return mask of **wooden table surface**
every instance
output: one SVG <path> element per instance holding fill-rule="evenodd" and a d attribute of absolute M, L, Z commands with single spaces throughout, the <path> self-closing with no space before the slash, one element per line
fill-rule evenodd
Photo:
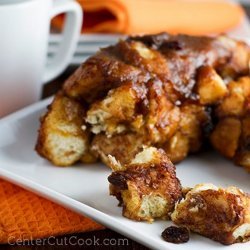
<path fill-rule="evenodd" d="M 145 250 L 149 249 L 145 247 L 132 240 L 125 237 L 109 229 L 105 229 L 103 230 L 95 231 L 91 232 L 74 234 L 57 237 L 53 239 L 53 244 L 46 243 L 42 246 L 35 245 L 35 242 L 21 246 L 13 245 L 15 246 L 5 245 L 0 245 L 0 249 L 8 250 L 11 249 L 21 249 L 25 250 L 46 249 L 56 250 L 59 249 L 68 249 L 66 250 L 75 249 L 100 249 L 100 250 L 104 249 L 139 250 Z M 45 98 L 49 96 L 54 94 L 60 87 L 64 81 L 76 68 L 76 66 L 70 66 L 62 75 L 55 80 L 45 85 L 42 98 Z M 80 242 L 86 242 L 86 244 L 80 245 L 69 245 L 70 239 L 76 239 Z M 98 244 L 87 244 L 87 242 L 94 242 L 94 238 L 98 240 Z M 246 7 L 247 14 L 250 16 L 250 7 Z M 110 242 L 110 244 L 101 244 L 105 241 L 106 242 Z M 58 245 L 54 244 L 56 242 L 58 242 Z"/>

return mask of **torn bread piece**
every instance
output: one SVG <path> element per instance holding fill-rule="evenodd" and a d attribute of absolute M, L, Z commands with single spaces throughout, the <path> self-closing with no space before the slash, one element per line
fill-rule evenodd
<path fill-rule="evenodd" d="M 192 231 L 200 234 L 214 240 L 226 245 L 232 244 L 238 242 L 244 242 L 250 239 L 250 196 L 239 189 L 235 187 L 229 187 L 225 189 L 217 187 L 212 184 L 198 184 L 186 194 L 185 198 L 175 205 L 175 209 L 171 217 L 175 224 L 186 227 Z"/>
<path fill-rule="evenodd" d="M 215 149 L 219 151 L 224 156 L 232 159 L 234 157 L 238 147 L 240 139 L 242 127 L 241 122 L 239 119 L 232 117 L 226 117 L 228 118 L 221 119 L 215 127 L 210 136 L 210 139 L 211 143 Z"/>
<path fill-rule="evenodd" d="M 167 219 L 173 210 L 176 202 L 182 197 L 181 186 L 175 172 L 175 168 L 163 150 L 152 147 L 145 147 L 142 151 L 135 156 L 131 163 L 124 166 L 118 165 L 115 170 L 120 169 L 122 170 L 114 171 L 108 178 L 110 185 L 110 194 L 116 196 L 123 208 L 123 215 L 128 218 L 138 221 L 145 221 L 152 222 L 157 218 Z M 113 167 L 115 163 L 114 159 L 112 159 Z"/>
<path fill-rule="evenodd" d="M 58 166 L 66 166 L 71 165 L 82 159 L 95 160 L 89 151 L 89 134 L 84 124 L 84 108 L 77 102 L 67 97 L 61 92 L 55 96 L 52 104 L 48 107 L 48 111 L 41 119 L 41 126 L 40 126 L 36 149 L 39 154 Z"/>
<path fill-rule="evenodd" d="M 190 103 L 184 103 L 180 108 L 180 120 L 178 124 L 178 129 L 176 133 L 168 140 L 161 146 L 165 151 L 170 159 L 173 163 L 177 163 L 185 159 L 187 155 L 191 152 L 193 153 L 199 151 L 202 145 L 203 137 L 204 137 L 203 132 L 203 127 L 210 119 L 209 115 L 204 106 L 199 105 Z"/>
<path fill-rule="evenodd" d="M 91 150 L 96 156 L 96 157 L 100 158 L 103 163 L 112 168 L 112 165 L 108 156 L 110 155 L 114 157 L 119 162 L 123 165 L 130 163 L 137 153 L 142 150 L 142 145 L 148 145 L 144 138 L 136 133 L 126 133 L 115 135 L 109 138 L 105 134 L 101 134 L 95 135 L 91 144 Z"/>
<path fill-rule="evenodd" d="M 110 90 L 107 95 L 103 100 L 95 102 L 91 105 L 89 110 L 87 112 L 86 118 L 86 122 L 91 125 L 91 132 L 95 134 L 99 134 L 104 132 L 110 137 L 115 134 L 119 134 L 127 130 L 128 130 L 127 124 L 129 124 L 133 129 L 133 125 L 138 117 L 136 115 L 136 104 L 138 101 L 135 91 L 132 87 L 131 83 L 124 85 L 119 87 L 115 89 Z"/>
<path fill-rule="evenodd" d="M 197 91 L 199 95 L 199 100 L 201 104 L 209 105 L 214 104 L 215 104 L 223 98 L 224 98 L 228 91 L 226 85 L 221 77 L 212 67 L 208 66 L 203 66 L 198 69 L 197 84 Z"/>

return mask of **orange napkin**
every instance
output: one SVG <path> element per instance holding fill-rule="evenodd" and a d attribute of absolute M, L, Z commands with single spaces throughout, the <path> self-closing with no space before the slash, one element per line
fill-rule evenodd
<path fill-rule="evenodd" d="M 135 33 L 155 33 L 165 31 L 172 33 L 184 33 L 194 35 L 213 34 L 225 32 L 238 26 L 244 18 L 244 11 L 239 5 L 231 3 L 227 0 L 78 0 L 84 11 L 84 15 L 83 32 L 101 32 L 124 33 L 128 34 Z M 63 24 L 63 16 L 59 16 L 54 19 L 52 23 L 54 27 L 61 28 Z"/>
<path fill-rule="evenodd" d="M 90 231 L 93 230 L 103 229 L 104 227 L 87 218 L 79 215 L 49 201 L 23 189 L 8 182 L 0 179 L 0 243 L 7 243 L 14 242 L 18 240 L 26 240 L 66 234 L 70 233 Z"/>

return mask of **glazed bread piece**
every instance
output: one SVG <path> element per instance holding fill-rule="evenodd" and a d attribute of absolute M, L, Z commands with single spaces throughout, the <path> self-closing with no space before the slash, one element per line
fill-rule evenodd
<path fill-rule="evenodd" d="M 225 189 L 216 187 L 212 184 L 199 184 L 185 194 L 185 198 L 176 204 L 175 209 L 171 216 L 171 218 L 175 224 L 187 227 L 191 231 L 195 232 L 226 245 L 232 244 L 238 242 L 244 242 L 249 240 L 250 234 L 250 196 L 239 189 L 235 187 L 229 187 Z"/>
<path fill-rule="evenodd" d="M 87 112 L 86 117 L 86 122 L 91 124 L 91 132 L 95 134 L 99 134 L 103 132 L 110 137 L 116 134 L 120 134 L 124 132 L 129 131 L 129 129 L 139 130 L 141 128 L 143 119 L 142 115 L 137 115 L 136 105 L 140 102 L 141 98 L 141 93 L 137 93 L 132 87 L 132 83 L 127 83 L 117 88 L 110 90 L 104 98 L 91 104 Z"/>
<path fill-rule="evenodd" d="M 178 128 L 174 135 L 168 140 L 164 143 L 159 146 L 164 150 L 170 159 L 173 163 L 177 163 L 185 159 L 188 154 L 197 152 L 201 147 L 205 136 L 204 132 L 204 128 L 210 121 L 210 115 L 207 109 L 202 105 L 191 102 L 185 102 L 180 108 L 180 119 L 178 124 Z"/>
<path fill-rule="evenodd" d="M 243 118 L 241 125 L 241 138 L 239 143 L 239 147 L 234 158 L 235 163 L 241 166 L 245 167 L 245 168 L 249 173 L 250 171 L 250 116 L 246 116 L 248 117 Z M 250 106 L 250 99 L 249 101 L 249 108 Z"/>
<path fill-rule="evenodd" d="M 212 145 L 223 155 L 229 158 L 234 160 L 236 164 L 243 166 L 249 171 L 250 169 L 250 101 L 250 77 L 242 77 L 228 83 L 227 87 L 228 89 L 228 93 L 221 101 L 217 106 L 215 110 L 215 114 L 218 120 L 219 120 L 215 127 L 210 136 Z"/>
<path fill-rule="evenodd" d="M 169 218 L 170 213 L 173 211 L 175 204 L 182 196 L 180 183 L 177 177 L 176 178 L 175 168 L 163 150 L 157 149 L 153 147 L 145 147 L 142 151 L 137 154 L 130 164 L 123 165 L 116 161 L 114 157 L 109 156 L 114 171 L 108 178 L 110 185 L 110 194 L 116 196 L 123 208 L 123 215 L 131 220 L 153 222 L 155 218 L 160 218 L 164 219 Z"/>
<path fill-rule="evenodd" d="M 201 66 L 198 70 L 197 74 L 196 91 L 199 97 L 199 102 L 203 105 L 212 105 L 216 104 L 220 101 L 227 95 L 228 91 L 226 84 L 223 80 L 221 76 L 210 66 Z"/>
<path fill-rule="evenodd" d="M 135 132 L 139 134 L 146 134 L 151 143 L 160 143 L 164 142 L 174 134 L 178 127 L 178 123 L 180 118 L 180 109 L 177 107 L 168 100 L 161 81 L 156 79 L 152 79 L 145 83 L 139 83 L 135 90 L 132 83 L 127 83 L 115 89 L 110 90 L 105 98 L 102 99 L 91 104 L 87 114 L 86 120 L 91 126 L 91 130 L 95 135 L 104 132 L 109 137 L 126 132 Z"/>
<path fill-rule="evenodd" d="M 97 158 L 100 158 L 103 163 L 112 168 L 110 160 L 108 155 L 111 155 L 117 159 L 122 165 L 129 164 L 138 152 L 142 150 L 143 145 L 147 145 L 147 141 L 141 136 L 136 133 L 125 133 L 121 134 L 115 135 L 111 137 L 107 137 L 105 134 L 101 134 L 95 135 L 91 144 L 91 150 Z"/>
<path fill-rule="evenodd" d="M 54 165 L 63 166 L 71 165 L 82 159 L 86 159 L 87 162 L 95 160 L 89 151 L 89 132 L 87 132 L 86 126 L 84 120 L 84 108 L 77 102 L 67 97 L 60 91 L 55 97 L 46 114 L 41 119 L 41 123 L 36 148 L 37 152 L 43 157 L 51 161 Z"/>

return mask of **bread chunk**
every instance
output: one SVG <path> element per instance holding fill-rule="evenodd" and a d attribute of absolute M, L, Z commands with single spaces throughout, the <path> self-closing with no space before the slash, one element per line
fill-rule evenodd
<path fill-rule="evenodd" d="M 36 149 L 39 154 L 49 160 L 54 164 L 60 166 L 66 166 L 71 165 L 80 160 L 84 155 L 88 153 L 89 143 L 89 134 L 87 129 L 82 129 L 86 127 L 84 120 L 84 108 L 77 102 L 67 97 L 61 92 L 55 96 L 52 104 L 48 107 L 48 111 L 41 119 L 41 126 L 40 126 Z"/>
<path fill-rule="evenodd" d="M 247 112 L 248 112 L 247 102 L 250 95 L 250 77 L 241 77 L 235 81 L 231 81 L 228 85 L 228 94 L 221 102 L 216 109 L 216 113 L 218 117 L 235 116 L 239 117 L 243 116 Z"/>
<path fill-rule="evenodd" d="M 139 135 L 135 133 L 123 133 L 125 134 L 121 134 L 113 136 L 109 138 L 104 134 L 99 134 L 95 136 L 92 142 L 91 147 L 92 152 L 98 157 L 107 165 L 111 167 L 110 163 L 110 159 L 107 157 L 110 155 L 114 157 L 119 162 L 124 165 L 130 163 L 137 153 L 142 149 L 143 145 L 147 145 L 147 143 L 144 138 Z"/>
<path fill-rule="evenodd" d="M 98 134 L 102 132 L 105 132 L 107 136 L 111 136 L 114 134 L 119 134 L 126 131 L 130 128 L 132 129 L 135 123 L 136 119 L 138 119 L 141 117 L 137 117 L 136 110 L 136 105 L 140 99 L 137 96 L 131 84 L 127 84 L 112 90 L 110 90 L 105 98 L 100 101 L 95 102 L 91 105 L 89 110 L 87 111 L 86 122 L 91 124 L 91 130 L 94 134 Z M 134 127 L 135 130 L 140 129 L 140 125 L 138 128 Z"/>
<path fill-rule="evenodd" d="M 212 67 L 208 66 L 202 66 L 198 71 L 197 88 L 199 96 L 200 103 L 206 105 L 211 104 L 209 105 L 214 104 L 221 100 L 226 95 L 228 90 L 227 89 L 226 85 L 223 80 Z"/>
<path fill-rule="evenodd" d="M 108 178 L 110 185 L 110 194 L 116 196 L 123 208 L 123 215 L 128 218 L 133 220 L 153 222 L 157 218 L 162 218 L 164 219 L 169 218 L 169 214 L 173 211 L 175 204 L 182 196 L 180 183 L 175 173 L 175 168 L 163 150 L 158 150 L 153 147 L 145 147 L 142 151 L 138 153 L 132 161 L 128 164 L 116 167 L 115 170 L 120 169 L 122 170 L 114 171 Z"/>
<path fill-rule="evenodd" d="M 242 123 L 242 128 L 241 139 L 239 143 L 239 147 L 237 151 L 234 159 L 236 164 L 237 164 L 244 167 L 249 173 L 250 171 L 250 116 L 246 116 L 248 117 L 243 118 Z"/>
<path fill-rule="evenodd" d="M 174 211 L 171 216 L 174 223 L 186 227 L 192 231 L 200 234 L 214 240 L 226 245 L 232 244 L 238 242 L 244 242 L 250 239 L 250 196 L 239 189 L 235 187 L 221 188 L 217 187 L 212 184 L 198 184 L 185 195 L 187 196 L 177 203 Z"/>
<path fill-rule="evenodd" d="M 203 125 L 209 121 L 209 116 L 204 107 L 200 105 L 191 103 L 184 103 L 180 108 L 180 119 L 177 132 L 168 140 L 161 146 L 164 149 L 171 161 L 175 163 L 179 162 L 184 159 L 185 159 L 187 155 L 191 152 L 196 152 L 200 150 L 204 136 L 203 133 Z"/>
<path fill-rule="evenodd" d="M 215 128 L 211 135 L 211 142 L 215 149 L 216 149 L 223 155 L 229 158 L 233 158 L 239 145 L 239 141 L 241 133 L 241 123 L 239 119 L 231 117 L 221 119 Z"/>

